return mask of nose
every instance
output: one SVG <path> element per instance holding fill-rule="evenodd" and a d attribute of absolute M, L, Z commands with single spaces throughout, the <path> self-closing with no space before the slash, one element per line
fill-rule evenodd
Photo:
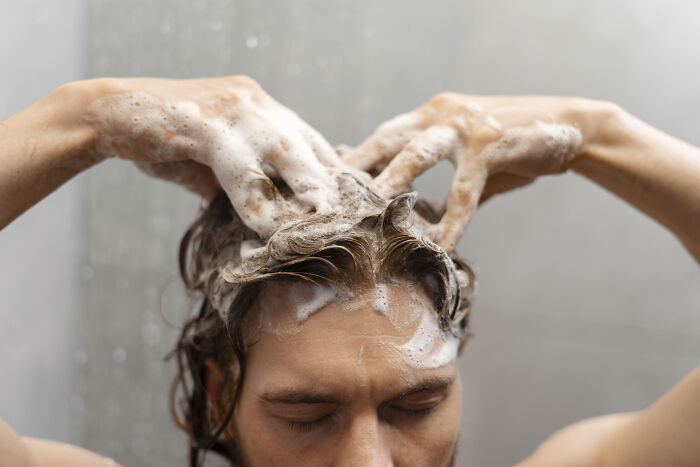
<path fill-rule="evenodd" d="M 382 436 L 382 428 L 376 413 L 368 413 L 361 416 L 355 417 L 346 431 L 340 443 L 340 447 L 335 465 L 342 467 L 393 467 L 390 448 L 387 437 Z"/>

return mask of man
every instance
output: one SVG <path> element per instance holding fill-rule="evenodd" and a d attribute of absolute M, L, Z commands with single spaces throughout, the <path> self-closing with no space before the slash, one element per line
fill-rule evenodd
<path fill-rule="evenodd" d="M 249 78 L 233 77 L 201 80 L 111 79 L 72 83 L 2 123 L 0 178 L 0 226 L 8 223 L 69 178 L 105 158 L 115 156 L 133 160 L 150 173 L 178 182 L 211 200 L 221 185 L 243 222 L 265 240 L 281 226 L 310 213 L 335 213 L 344 199 L 333 171 L 359 169 L 377 176 L 372 180 L 355 171 L 387 199 L 404 192 L 414 178 L 441 159 L 453 161 L 457 171 L 439 223 L 424 226 L 423 234 L 448 252 L 452 250 L 477 206 L 491 196 L 524 185 L 539 176 L 573 170 L 609 189 L 669 228 L 700 262 L 700 151 L 645 124 L 611 104 L 579 99 L 547 97 L 477 97 L 443 93 L 415 111 L 398 117 L 380 127 L 372 137 L 338 157 L 325 140 L 289 110 L 274 102 Z M 700 436 L 700 378 L 695 371 L 651 408 L 639 413 L 584 422 L 555 435 L 522 465 L 698 465 L 700 454 L 695 440 Z M 349 452 L 367 453 L 356 461 L 375 466 L 403 462 L 385 433 L 366 424 L 364 429 L 344 431 Z M 61 464 L 54 445 L 16 438 L 5 426 L 0 447 L 16 465 Z M 369 399 L 376 407 L 401 400 L 401 394 L 379 389 L 373 380 L 365 385 L 364 409 L 354 414 L 368 415 Z M 450 464 L 448 432 L 439 444 L 418 446 L 427 457 L 414 454 L 411 461 Z M 245 440 L 254 430 L 242 432 L 239 426 L 237 435 L 252 466 L 271 450 L 256 439 Z M 343 337 L 356 328 L 361 341 L 346 344 L 343 358 L 357 357 L 354 346 L 379 342 L 371 329 L 353 327 L 339 333 Z M 420 323 L 414 324 L 382 335 L 399 348 L 410 341 Z M 220 368 L 210 362 L 206 373 L 208 396 L 216 402 Z M 333 313 L 331 302 L 303 324 L 300 332 L 318 336 L 312 324 Z M 373 348 L 373 363 L 385 362 L 390 356 Z M 442 400 L 452 400 L 456 375 L 450 375 L 450 388 Z M 439 424 L 448 431 L 459 428 L 453 420 Z M 300 418 L 299 423 L 319 422 L 321 418 Z M 375 316 L 360 306 L 360 316 Z M 272 401 L 285 403 L 285 397 L 268 397 Z M 431 370 L 448 371 L 449 363 Z M 397 372 L 390 380 L 405 382 Z M 344 463 L 342 455 L 327 462 Z M 417 445 L 423 437 L 407 438 Z M 397 303 L 407 298 L 397 291 Z M 379 411 L 371 419 L 378 426 Z M 377 377 L 387 372 L 369 371 Z M 322 372 L 333 374 L 332 366 Z M 368 418 L 352 418 L 359 423 Z"/>

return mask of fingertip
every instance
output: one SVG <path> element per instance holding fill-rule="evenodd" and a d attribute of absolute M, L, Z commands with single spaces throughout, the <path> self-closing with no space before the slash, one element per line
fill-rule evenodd
<path fill-rule="evenodd" d="M 344 144 L 339 144 L 334 147 L 334 149 L 337 155 L 342 159 L 348 155 L 353 149 L 351 146 Z"/>

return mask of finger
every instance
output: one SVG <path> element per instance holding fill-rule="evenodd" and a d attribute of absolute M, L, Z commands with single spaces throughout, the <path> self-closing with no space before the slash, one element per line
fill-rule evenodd
<path fill-rule="evenodd" d="M 533 182 L 533 178 L 517 175 L 505 173 L 498 173 L 488 177 L 486 184 L 479 200 L 479 204 L 482 204 L 495 195 L 502 193 L 524 186 Z"/>
<path fill-rule="evenodd" d="M 270 179 L 262 175 L 256 178 L 251 178 L 247 184 L 244 192 L 235 195 L 234 208 L 246 225 L 264 238 L 268 238 L 283 224 L 298 217 L 303 213 L 294 209 L 293 204 L 283 197 Z"/>
<path fill-rule="evenodd" d="M 352 167 L 368 171 L 380 165 L 386 165 L 421 129 L 422 118 L 415 112 L 401 114 L 380 125 L 372 135 L 355 148 L 344 158 L 344 162 Z"/>
<path fill-rule="evenodd" d="M 274 167 L 277 172 L 294 193 L 295 197 L 304 204 L 312 207 L 318 212 L 328 212 L 333 201 L 337 195 L 337 185 L 334 177 L 330 176 L 328 169 L 317 159 L 316 154 L 312 149 L 309 144 L 297 135 L 291 135 L 280 140 L 280 149 L 268 155 L 267 162 Z"/>
<path fill-rule="evenodd" d="M 239 133 L 231 133 L 226 144 L 210 155 L 211 167 L 221 186 L 225 191 L 235 210 L 246 225 L 264 238 L 268 237 L 279 226 L 289 209 L 286 202 L 272 181 L 263 171 L 258 155 Z"/>
<path fill-rule="evenodd" d="M 437 243 L 450 253 L 455 248 L 463 232 L 477 207 L 480 196 L 485 184 L 487 175 L 485 168 L 475 162 L 459 164 L 447 197 L 446 210 L 438 226 Z M 473 157 L 469 159 L 470 161 L 474 161 Z"/>
<path fill-rule="evenodd" d="M 321 134 L 305 121 L 294 111 L 272 99 L 275 104 L 273 107 L 274 111 L 262 110 L 258 111 L 267 118 L 264 119 L 270 126 L 276 130 L 277 134 L 290 136 L 288 128 L 294 129 L 306 142 L 313 150 L 318 160 L 324 165 L 328 167 L 339 167 L 343 165 L 340 159 L 332 147 Z"/>
<path fill-rule="evenodd" d="M 178 161 L 159 163 L 135 162 L 135 165 L 141 170 L 149 175 L 162 179 L 176 183 L 210 201 L 214 198 L 221 188 L 217 179 L 213 172 L 209 167 L 191 160 L 186 160 L 182 161 Z"/>
<path fill-rule="evenodd" d="M 335 150 L 321 134 L 305 122 L 301 120 L 301 133 L 305 138 L 307 142 L 311 147 L 316 155 L 317 159 L 326 167 L 341 167 L 344 165 L 339 155 Z"/>
<path fill-rule="evenodd" d="M 354 149 L 346 144 L 335 145 L 334 149 L 340 158 L 344 165 L 344 170 L 352 174 L 357 178 L 369 186 L 373 186 L 373 175 L 361 169 L 355 168 L 349 164 L 347 164 L 345 160 L 350 153 Z"/>
<path fill-rule="evenodd" d="M 340 158 L 343 162 L 347 163 L 346 159 L 352 151 L 354 149 L 350 146 L 345 144 L 339 144 L 334 147 L 334 149 L 336 153 Z"/>
<path fill-rule="evenodd" d="M 445 126 L 434 126 L 421 133 L 409 142 L 401 151 L 375 179 L 374 183 L 377 190 L 382 196 L 389 197 L 396 196 L 416 178 L 441 160 L 452 156 L 458 141 L 458 135 L 453 128 Z"/>

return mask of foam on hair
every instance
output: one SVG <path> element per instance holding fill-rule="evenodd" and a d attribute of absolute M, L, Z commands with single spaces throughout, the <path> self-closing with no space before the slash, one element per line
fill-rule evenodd
<path fill-rule="evenodd" d="M 407 193 L 388 201 L 374 193 L 363 181 L 351 174 L 341 173 L 337 175 L 342 195 L 341 208 L 331 213 L 316 214 L 284 224 L 268 239 L 264 239 L 245 226 L 222 193 L 190 228 L 183 240 L 181 254 L 181 270 L 188 289 L 201 291 L 225 320 L 237 296 L 246 285 L 272 279 L 292 279 L 349 286 L 356 284 L 380 284 L 385 278 L 396 275 L 413 276 L 433 298 L 442 329 L 466 328 L 458 324 L 467 314 L 474 296 L 475 278 L 473 271 L 465 262 L 449 256 L 445 251 L 422 234 L 429 224 L 419 211 L 429 217 L 435 217 L 426 203 L 417 203 L 417 193 Z M 464 331 L 452 329 L 455 334 L 462 336 Z"/>
<path fill-rule="evenodd" d="M 351 174 L 337 173 L 342 196 L 340 207 L 331 213 L 313 213 L 280 226 L 269 238 L 262 238 L 243 223 L 223 191 L 203 210 L 182 239 L 179 256 L 181 275 L 188 290 L 204 297 L 198 314 L 187 321 L 173 354 L 178 366 L 170 397 L 171 411 L 177 425 L 189 434 L 189 466 L 201 466 L 205 452 L 214 450 L 236 463 L 240 453 L 234 436 L 223 435 L 233 415 L 246 371 L 247 342 L 251 335 L 251 314 L 265 287 L 280 281 L 307 281 L 332 290 L 350 290 L 369 286 L 378 294 L 370 298 L 378 312 L 387 308 L 381 284 L 398 279 L 406 279 L 424 289 L 427 305 L 419 307 L 425 312 L 414 337 L 399 348 L 410 365 L 418 367 L 435 367 L 454 359 L 468 331 L 469 314 L 475 291 L 475 275 L 468 263 L 448 254 L 422 234 L 438 217 L 427 204 L 418 200 L 414 192 L 388 200 L 380 197 L 361 180 Z M 214 414 L 201 376 L 205 362 L 212 358 L 225 372 L 222 393 L 228 395 Z M 297 319 L 305 319 L 333 294 L 323 293 L 297 310 Z"/>

